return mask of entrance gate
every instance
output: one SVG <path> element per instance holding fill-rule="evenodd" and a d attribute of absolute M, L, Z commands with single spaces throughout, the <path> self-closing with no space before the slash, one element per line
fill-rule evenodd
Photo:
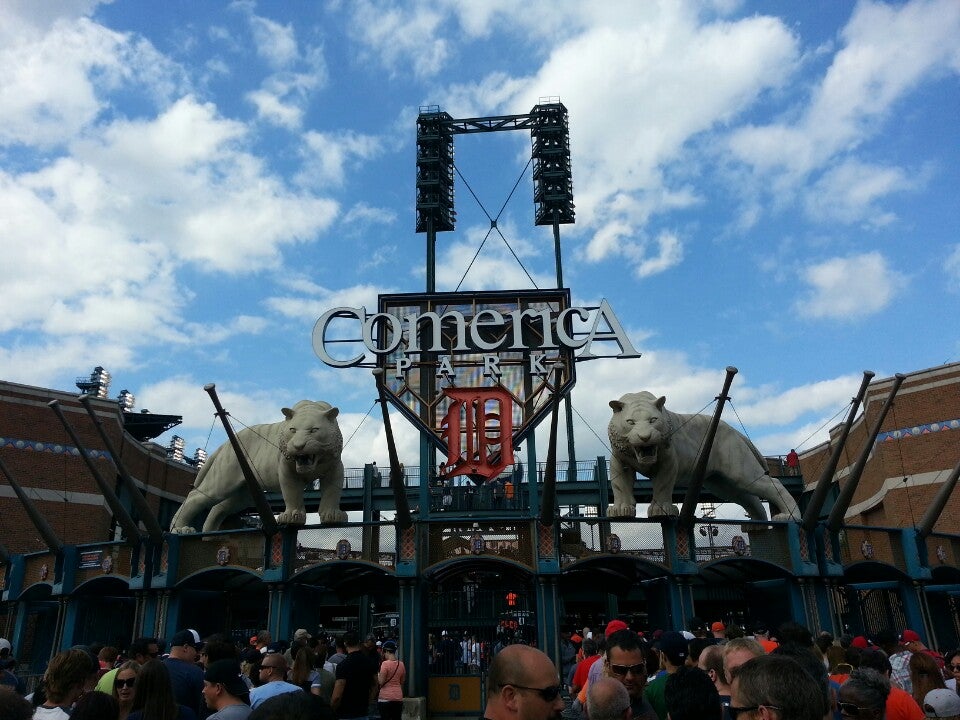
<path fill-rule="evenodd" d="M 431 589 L 428 599 L 428 711 L 430 717 L 479 717 L 485 704 L 485 687 L 486 671 L 496 651 L 505 645 L 520 642 L 529 644 L 536 642 L 535 601 L 531 578 L 514 567 L 498 566 L 499 573 L 487 563 L 485 569 L 477 569 L 476 564 L 446 576 Z"/>

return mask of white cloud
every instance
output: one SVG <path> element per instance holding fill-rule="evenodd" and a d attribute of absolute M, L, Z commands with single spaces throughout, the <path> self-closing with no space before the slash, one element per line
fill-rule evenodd
<path fill-rule="evenodd" d="M 376 307 L 378 295 L 391 292 L 390 289 L 371 285 L 358 285 L 335 290 L 322 287 L 300 278 L 288 284 L 291 290 L 297 291 L 300 295 L 275 296 L 267 298 L 264 303 L 269 309 L 286 317 L 302 320 L 311 324 L 325 312 L 336 307 L 366 307 L 370 313 Z"/>
<path fill-rule="evenodd" d="M 801 274 L 808 287 L 803 297 L 794 304 L 795 312 L 804 317 L 852 320 L 874 314 L 885 308 L 905 285 L 907 278 L 889 267 L 886 259 L 878 251 L 844 258 L 833 258 L 810 266 Z"/>
<path fill-rule="evenodd" d="M 345 213 L 341 220 L 341 225 L 346 226 L 358 226 L 365 227 L 373 225 L 392 225 L 396 223 L 398 218 L 396 212 L 388 208 L 372 206 L 365 202 L 358 202 Z"/>
<path fill-rule="evenodd" d="M 298 183 L 306 187 L 325 187 L 342 185 L 345 179 L 347 170 L 381 155 L 383 151 L 381 139 L 373 136 L 352 132 L 327 133 L 310 131 L 303 135 L 304 146 L 302 151 L 303 161 L 303 168 L 298 174 L 296 179 Z"/>
<path fill-rule="evenodd" d="M 75 335 L 64 337 L 48 337 L 37 342 L 21 341 L 7 345 L 0 345 L 0 377 L 21 383 L 72 391 L 73 387 L 64 387 L 62 381 L 63 377 L 77 377 L 99 365 L 113 369 L 132 367 L 136 362 L 136 350 L 133 345 L 117 342 L 114 338 L 98 337 L 82 337 Z"/>
<path fill-rule="evenodd" d="M 267 18 L 251 14 L 249 20 L 257 53 L 273 67 L 278 69 L 287 67 L 298 59 L 298 46 L 293 26 L 289 24 L 283 25 Z"/>
<path fill-rule="evenodd" d="M 781 170 L 798 180 L 836 155 L 851 150 L 873 134 L 889 113 L 891 106 L 926 77 L 943 73 L 948 67 L 957 70 L 958 54 L 956 39 L 960 34 L 960 5 L 952 0 L 919 0 L 897 6 L 868 2 L 859 3 L 842 35 L 845 45 L 835 56 L 829 69 L 795 123 L 781 121 L 764 126 L 745 127 L 732 133 L 729 146 L 736 157 L 762 171 Z"/>
<path fill-rule="evenodd" d="M 429 77 L 443 69 L 450 57 L 449 43 L 438 30 L 445 17 L 434 8 L 417 4 L 408 13 L 405 9 L 362 0 L 351 3 L 350 32 L 375 54 L 392 75 L 400 75 L 412 71 L 418 77 Z"/>
<path fill-rule="evenodd" d="M 284 104 L 282 94 L 266 88 L 261 88 L 246 94 L 246 99 L 256 107 L 259 118 L 267 122 L 289 129 L 299 128 L 302 121 L 303 109 L 294 104 Z"/>
<path fill-rule="evenodd" d="M 657 274 L 677 265 L 683 260 L 683 247 L 679 238 L 673 233 L 663 232 L 655 240 L 657 251 L 654 256 L 646 256 L 638 262 L 635 272 L 637 277 L 643 278 Z"/>
<path fill-rule="evenodd" d="M 862 221 L 871 226 L 887 225 L 896 218 L 892 213 L 882 211 L 877 206 L 877 201 L 891 194 L 914 186 L 899 168 L 882 167 L 851 160 L 830 169 L 805 192 L 806 211 L 813 219 L 823 222 L 839 222 L 848 224 Z"/>
<path fill-rule="evenodd" d="M 130 35 L 110 30 L 85 18 L 74 21 L 57 20 L 41 34 L 36 28 L 31 29 L 16 16 L 5 15 L 3 24 L 9 23 L 7 32 L 0 31 L 0 66 L 3 70 L 0 85 L 0 145 L 16 143 L 50 145 L 63 143 L 94 122 L 105 108 L 107 92 L 122 86 L 154 96 L 165 96 L 180 81 L 173 65 L 147 42 Z"/>
<path fill-rule="evenodd" d="M 947 277 L 948 285 L 948 289 L 955 293 L 960 292 L 960 244 L 956 244 L 949 252 L 943 266 Z"/>

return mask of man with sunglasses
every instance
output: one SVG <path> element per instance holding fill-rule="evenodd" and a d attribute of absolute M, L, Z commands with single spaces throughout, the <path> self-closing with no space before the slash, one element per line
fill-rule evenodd
<path fill-rule="evenodd" d="M 604 674 L 617 680 L 625 686 L 630 696 L 632 713 L 635 720 L 658 720 L 658 714 L 644 696 L 647 680 L 647 672 L 644 649 L 637 634 L 628 628 L 613 633 L 606 639 L 606 652 L 603 667 Z"/>
<path fill-rule="evenodd" d="M 823 688 L 801 665 L 791 658 L 777 655 L 763 655 L 749 660 L 738 668 L 731 685 L 731 702 L 727 709 L 730 720 L 824 720 L 821 711 Z"/>
<path fill-rule="evenodd" d="M 266 700 L 279 695 L 292 692 L 303 692 L 302 688 L 285 680 L 288 667 L 282 652 L 269 652 L 263 656 L 259 670 L 259 686 L 250 691 L 250 706 L 255 709 Z"/>
<path fill-rule="evenodd" d="M 506 647 L 495 656 L 489 668 L 487 678 L 487 703 L 484 712 L 484 720 L 560 720 L 565 704 L 560 694 L 561 688 L 559 677 L 556 667 L 549 657 L 540 650 L 525 645 L 515 644 Z"/>

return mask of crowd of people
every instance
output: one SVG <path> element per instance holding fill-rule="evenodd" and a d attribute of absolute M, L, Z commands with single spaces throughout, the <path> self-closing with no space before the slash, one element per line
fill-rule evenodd
<path fill-rule="evenodd" d="M 227 636 L 215 635 L 202 640 L 196 630 L 186 629 L 174 634 L 165 653 L 161 639 L 145 637 L 136 639 L 126 649 L 96 645 L 75 647 L 53 656 L 38 687 L 26 695 L 23 681 L 14 674 L 16 664 L 9 641 L 0 637 L 2 672 L 0 687 L 0 720 L 255 720 L 350 720 L 376 714 L 385 720 L 400 720 L 406 667 L 397 656 L 397 643 L 391 639 L 380 641 L 370 635 L 362 643 L 355 632 L 347 632 L 337 639 L 314 637 L 305 629 L 298 629 L 290 642 L 274 642 L 268 631 L 259 632 L 242 648 Z"/>
<path fill-rule="evenodd" d="M 773 631 L 764 624 L 756 624 L 749 635 L 744 629 L 715 622 L 710 626 L 695 617 L 687 630 L 654 631 L 648 638 L 618 618 L 608 623 L 603 633 L 592 633 L 588 627 L 560 639 L 576 648 L 576 658 L 548 676 L 546 665 L 524 650 L 522 667 L 495 656 L 488 677 L 488 720 L 505 720 L 523 705 L 523 720 L 669 720 L 841 720 L 846 717 L 867 720 L 919 720 L 926 717 L 960 720 L 960 650 L 942 654 L 925 646 L 915 630 L 877 632 L 872 638 L 843 636 L 837 639 L 825 631 L 816 636 L 799 624 L 787 621 Z M 544 671 L 535 678 L 526 668 Z M 566 702 L 560 694 L 565 690 L 570 694 Z"/>
<path fill-rule="evenodd" d="M 750 630 L 694 620 L 689 629 L 658 631 L 646 635 L 617 618 L 596 634 L 587 628 L 560 636 L 560 665 L 532 645 L 517 643 L 499 647 L 486 658 L 472 635 L 451 646 L 460 649 L 460 664 L 482 663 L 486 678 L 485 720 L 883 720 L 960 719 L 960 650 L 942 653 L 927 647 L 917 632 L 884 630 L 868 637 L 816 635 L 797 623 L 787 622 L 774 629 L 758 623 Z M 384 720 L 401 720 L 406 667 L 397 655 L 397 642 L 348 632 L 336 640 L 314 637 L 305 629 L 297 630 L 290 642 L 274 642 L 268 631 L 259 632 L 242 648 L 225 636 L 202 637 L 188 628 L 173 635 L 166 650 L 157 638 L 138 638 L 128 648 L 76 647 L 53 656 L 39 686 L 25 697 L 10 643 L 0 637 L 0 720 L 358 720 L 377 715 Z"/>

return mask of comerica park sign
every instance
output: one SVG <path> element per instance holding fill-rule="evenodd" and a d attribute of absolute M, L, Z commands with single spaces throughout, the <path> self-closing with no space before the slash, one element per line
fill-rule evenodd
<path fill-rule="evenodd" d="M 517 307 L 506 311 L 492 307 L 480 307 L 469 315 L 459 309 L 416 311 L 401 315 L 391 312 L 368 313 L 364 307 L 339 307 L 328 310 L 318 320 L 313 331 L 313 347 L 318 357 L 329 366 L 343 368 L 362 364 L 367 355 L 362 352 L 348 358 L 335 358 L 328 345 L 327 331 L 334 321 L 353 321 L 365 349 L 378 356 L 427 352 L 436 354 L 495 353 L 502 351 L 544 351 L 562 348 L 583 351 L 577 356 L 581 361 L 611 354 L 594 352 L 596 342 L 614 342 L 619 348 L 614 356 L 626 358 L 640 357 L 627 336 L 608 302 L 604 298 L 598 308 L 567 307 L 556 312 L 550 307 Z M 452 374 L 449 363 L 440 362 L 439 375 Z M 397 365 L 398 370 L 408 370 L 410 360 L 402 356 Z M 531 367 L 540 374 L 546 371 L 539 362 Z M 579 332 L 573 329 L 575 321 L 586 326 Z"/>
<path fill-rule="evenodd" d="M 606 299 L 594 307 L 571 307 L 569 289 L 380 295 L 376 313 L 361 307 L 335 307 L 323 313 L 315 324 L 312 340 L 315 353 L 327 365 L 336 368 L 364 367 L 377 368 L 387 399 L 449 456 L 444 473 L 491 477 L 513 461 L 512 448 L 531 432 L 551 408 L 551 401 L 569 393 L 575 383 L 577 362 L 604 357 L 627 358 L 640 357 Z"/>

